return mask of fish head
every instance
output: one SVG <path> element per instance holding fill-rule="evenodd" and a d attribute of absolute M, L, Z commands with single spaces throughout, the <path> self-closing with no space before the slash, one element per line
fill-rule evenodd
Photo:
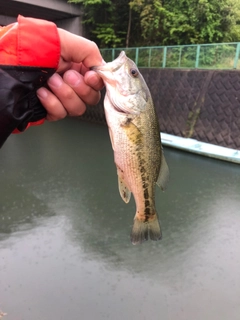
<path fill-rule="evenodd" d="M 126 55 L 123 50 L 118 57 L 113 61 L 100 66 L 95 67 L 91 68 L 98 73 L 104 81 L 106 88 L 106 93 L 110 102 L 112 107 L 117 111 L 122 113 L 133 114 L 138 114 L 146 109 L 146 104 L 150 96 L 149 90 L 144 80 L 135 63 L 130 59 Z"/>

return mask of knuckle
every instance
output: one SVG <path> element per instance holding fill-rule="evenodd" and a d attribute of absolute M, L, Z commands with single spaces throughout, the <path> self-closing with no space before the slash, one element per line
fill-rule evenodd
<path fill-rule="evenodd" d="M 51 122 L 59 121 L 60 120 L 66 117 L 66 114 L 47 114 L 47 115 L 46 119 Z"/>
<path fill-rule="evenodd" d="M 82 105 L 76 106 L 73 108 L 70 109 L 72 110 L 68 110 L 68 115 L 71 116 L 75 117 L 80 116 L 84 113 L 86 109 L 86 105 L 84 103 L 80 104 Z"/>
<path fill-rule="evenodd" d="M 98 92 L 93 92 L 95 93 L 91 95 L 86 103 L 90 104 L 91 105 L 96 105 L 100 100 L 101 96 L 100 92 L 96 91 Z"/>
<path fill-rule="evenodd" d="M 99 49 L 97 45 L 94 41 L 91 41 L 91 49 L 95 51 L 99 51 Z"/>
<path fill-rule="evenodd" d="M 75 94 L 74 90 L 68 86 L 67 86 L 59 93 L 59 97 L 61 94 L 61 99 L 68 100 L 72 100 L 74 98 Z"/>

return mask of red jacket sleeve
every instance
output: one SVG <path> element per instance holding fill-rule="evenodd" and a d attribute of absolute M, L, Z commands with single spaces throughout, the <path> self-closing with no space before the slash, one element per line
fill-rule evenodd
<path fill-rule="evenodd" d="M 26 18 L 19 16 L 16 23 L 0 28 L 0 148 L 12 131 L 22 131 L 31 124 L 40 124 L 47 114 L 36 95 L 36 90 L 45 84 L 47 80 L 57 69 L 60 57 L 60 40 L 58 34 L 56 24 L 43 20 L 30 18 Z"/>
<path fill-rule="evenodd" d="M 57 68 L 60 56 L 60 42 L 56 25 L 51 22 L 43 20 L 30 18 L 26 18 L 22 16 L 18 16 L 18 22 L 2 28 L 0 30 L 0 64 L 3 65 L 26 66 L 53 68 Z"/>

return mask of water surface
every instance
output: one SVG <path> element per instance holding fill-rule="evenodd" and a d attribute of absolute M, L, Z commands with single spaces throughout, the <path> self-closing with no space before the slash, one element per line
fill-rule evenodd
<path fill-rule="evenodd" d="M 31 128 L 21 135 L 12 135 L 0 151 L 0 310 L 7 313 L 6 320 L 44 320 L 67 319 L 74 320 L 109 319 L 120 320 L 124 319 L 199 320 L 239 320 L 240 310 L 240 182 L 239 165 L 219 161 L 166 148 L 165 155 L 170 168 L 171 177 L 168 189 L 164 194 L 158 189 L 156 203 L 163 231 L 163 239 L 159 242 L 147 242 L 139 246 L 132 246 L 129 236 L 135 211 L 135 205 L 133 200 L 127 205 L 122 201 L 118 192 L 116 172 L 107 127 L 81 122 L 72 118 L 55 123 L 47 123 L 42 127 Z"/>

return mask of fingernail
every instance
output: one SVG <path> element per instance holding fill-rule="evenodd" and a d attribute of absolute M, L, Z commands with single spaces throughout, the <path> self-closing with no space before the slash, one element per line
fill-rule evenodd
<path fill-rule="evenodd" d="M 49 78 L 48 83 L 50 85 L 54 87 L 58 88 L 62 85 L 63 81 L 61 76 L 55 73 L 54 75 Z"/>
<path fill-rule="evenodd" d="M 37 95 L 39 98 L 46 99 L 48 97 L 48 93 L 47 89 L 46 89 L 42 87 L 43 88 L 38 89 L 37 91 Z"/>
<path fill-rule="evenodd" d="M 64 80 L 70 85 L 73 86 L 77 86 L 80 82 L 80 78 L 81 78 L 79 73 L 77 71 L 73 70 L 70 70 L 66 72 L 64 76 Z"/>

